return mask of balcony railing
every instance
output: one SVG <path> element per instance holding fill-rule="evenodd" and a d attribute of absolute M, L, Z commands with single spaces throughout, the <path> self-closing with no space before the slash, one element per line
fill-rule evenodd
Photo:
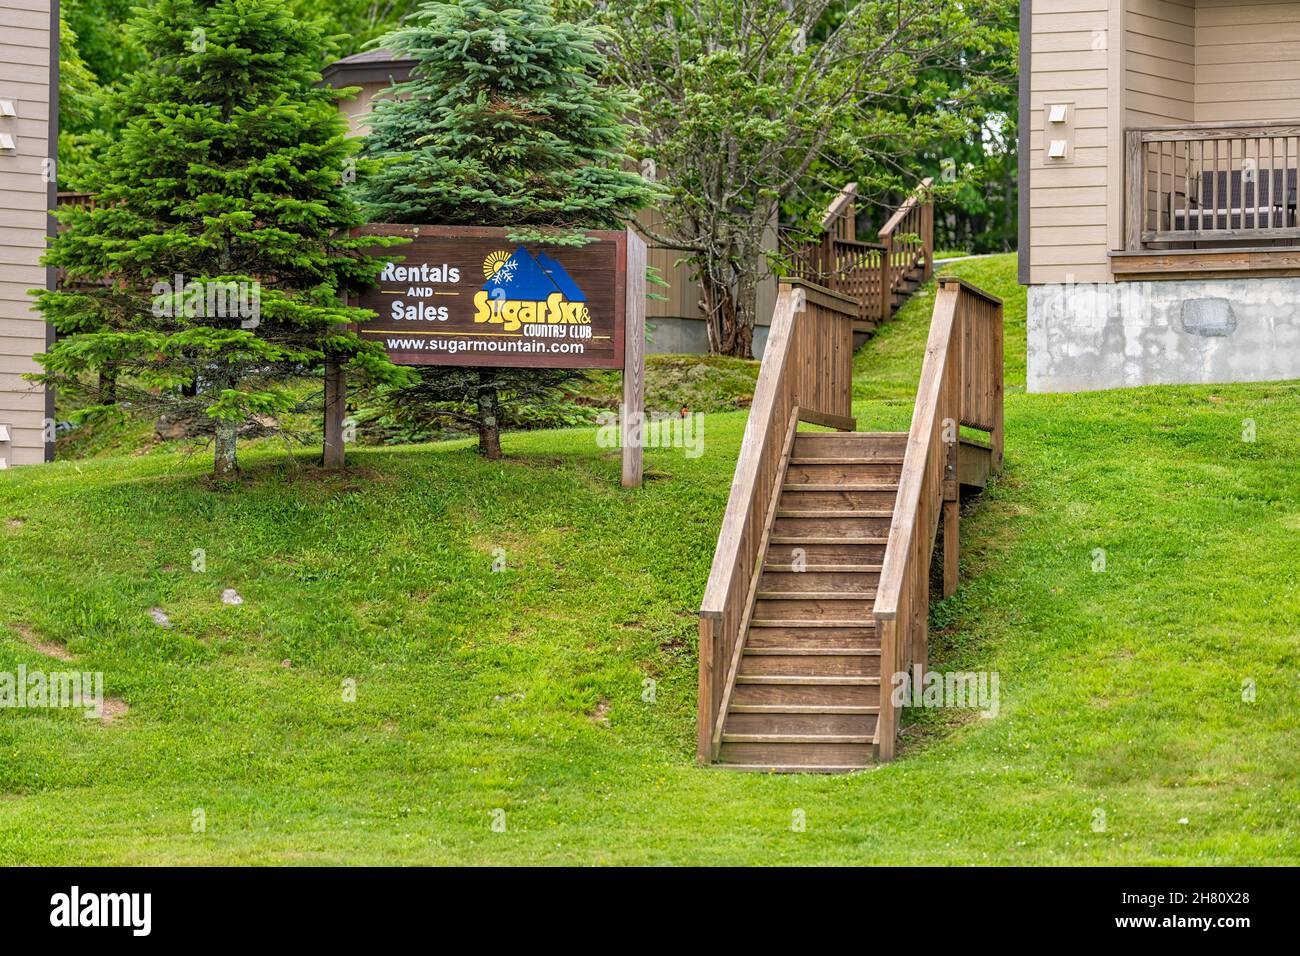
<path fill-rule="evenodd" d="M 1294 125 L 1266 124 L 1168 126 L 1126 129 L 1126 246 L 1128 250 L 1196 248 L 1201 249 L 1300 245 L 1300 224 L 1297 220 L 1297 182 L 1300 165 L 1300 122 Z"/>

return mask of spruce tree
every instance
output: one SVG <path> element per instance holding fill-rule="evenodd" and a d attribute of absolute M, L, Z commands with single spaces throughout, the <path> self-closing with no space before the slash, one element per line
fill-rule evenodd
<path fill-rule="evenodd" d="M 361 190 L 372 222 L 510 227 L 516 241 L 579 242 L 575 229 L 619 229 L 653 198 L 653 188 L 626 167 L 630 103 L 625 93 L 602 83 L 606 64 L 598 48 L 608 37 L 590 22 L 562 22 L 546 0 L 460 0 L 424 3 L 400 29 L 382 38 L 384 48 L 416 62 L 409 80 L 375 105 L 365 152 L 383 163 Z M 388 406 L 400 417 L 423 415 L 461 418 L 469 407 L 479 431 L 481 453 L 500 458 L 499 430 L 504 403 L 554 394 L 582 373 L 563 370 L 455 367 L 422 367 L 417 383 L 384 390 Z"/>
<path fill-rule="evenodd" d="M 66 229 L 55 241 L 47 260 L 67 272 L 63 290 L 38 296 L 39 306 L 60 335 L 43 361 L 48 386 L 89 393 L 95 373 L 116 382 L 119 402 L 206 420 L 214 437 L 214 476 L 225 479 L 238 473 L 236 446 L 239 427 L 255 417 L 274 416 L 296 405 L 286 380 L 321 370 L 328 357 L 381 382 L 405 378 L 376 344 L 363 342 L 344 325 L 373 316 L 340 304 L 340 291 L 374 282 L 381 264 L 359 251 L 374 240 L 352 240 L 346 231 L 364 220 L 343 185 L 354 170 L 353 145 L 337 107 L 339 92 L 318 86 L 327 44 L 316 25 L 291 16 L 281 0 L 152 0 L 133 21 L 134 38 L 149 55 L 148 63 L 127 77 L 111 104 L 125 126 L 84 177 L 83 186 L 96 194 L 96 207 L 61 214 Z"/>

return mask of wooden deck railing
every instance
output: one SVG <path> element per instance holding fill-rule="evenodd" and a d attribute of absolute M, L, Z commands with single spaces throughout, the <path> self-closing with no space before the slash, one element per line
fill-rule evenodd
<path fill-rule="evenodd" d="M 57 193 L 57 206 L 62 207 L 72 206 L 87 207 L 93 209 L 96 204 L 96 194 L 87 192 L 75 192 L 66 191 Z"/>
<path fill-rule="evenodd" d="M 880 761 L 892 760 L 900 712 L 892 700 L 895 675 L 905 675 L 913 665 L 923 671 L 927 661 L 927 629 L 931 559 L 940 518 L 945 518 L 945 535 L 957 533 L 959 425 L 988 432 L 994 469 L 1000 467 L 1003 455 L 1003 333 L 1001 300 L 959 280 L 942 277 L 939 286 L 874 609 L 881 650 L 880 711 L 875 740 Z"/>
<path fill-rule="evenodd" d="M 857 313 L 857 303 L 803 282 L 781 284 L 713 562 L 700 611 L 698 757 L 703 764 L 716 757 L 722 726 L 756 594 L 762 556 L 773 524 L 783 476 L 799 420 L 850 430 L 854 428 L 851 407 L 852 361 L 852 325 Z"/>
<path fill-rule="evenodd" d="M 1300 167 L 1300 125 L 1262 124 L 1166 126 L 1127 129 L 1125 175 L 1126 247 L 1130 252 L 1154 247 L 1230 247 L 1243 241 L 1259 244 L 1300 244 L 1300 227 L 1296 214 L 1297 174 Z"/>
<path fill-rule="evenodd" d="M 926 178 L 878 232 L 876 242 L 859 241 L 856 236 L 856 183 L 849 183 L 831 203 L 821 223 L 822 235 L 817 241 L 798 246 L 784 245 L 783 249 L 790 258 L 792 274 L 858 300 L 858 320 L 873 329 L 892 315 L 895 297 L 905 291 L 905 285 L 914 275 L 919 282 L 929 279 L 933 270 L 933 203 L 931 195 L 932 179 Z"/>

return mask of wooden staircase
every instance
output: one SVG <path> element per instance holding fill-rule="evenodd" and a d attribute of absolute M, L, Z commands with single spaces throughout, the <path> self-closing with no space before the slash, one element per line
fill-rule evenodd
<path fill-rule="evenodd" d="M 720 762 L 739 769 L 834 770 L 859 768 L 874 760 L 874 739 L 879 711 L 880 645 L 872 614 L 906 443 L 906 433 L 804 433 L 796 433 L 762 566 L 755 603 L 721 737 Z"/>
<path fill-rule="evenodd" d="M 782 235 L 782 249 L 789 262 L 791 275 L 856 300 L 857 314 L 853 328 L 860 340 L 893 316 L 918 288 L 932 277 L 934 256 L 932 178 L 925 178 L 920 183 L 878 231 L 874 242 L 858 240 L 856 231 L 857 209 L 857 183 L 848 183 L 829 206 L 821 222 L 821 233 L 814 241 L 799 243 L 787 232 Z"/>
<path fill-rule="evenodd" d="M 842 360 L 851 350 L 852 304 L 815 287 L 782 287 L 701 614 L 699 760 L 732 769 L 787 772 L 840 772 L 892 758 L 899 714 L 889 698 L 894 676 L 925 667 L 930 562 L 941 518 L 944 528 L 944 590 L 955 590 L 960 485 L 980 487 L 1001 462 L 1001 307 L 995 298 L 947 279 L 940 290 L 911 430 L 906 433 L 857 432 L 849 415 L 851 367 Z M 957 423 L 990 432 L 987 444 L 958 438 Z M 834 427 L 838 432 L 799 431 L 802 422 Z"/>

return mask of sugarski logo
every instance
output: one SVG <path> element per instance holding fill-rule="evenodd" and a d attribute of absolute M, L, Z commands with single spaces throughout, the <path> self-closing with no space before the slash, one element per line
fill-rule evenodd
<path fill-rule="evenodd" d="M 539 251 L 535 255 L 520 245 L 513 253 L 503 250 L 489 254 L 484 263 L 485 285 L 474 296 L 475 311 L 474 322 L 481 324 L 501 324 L 505 332 L 513 332 L 525 325 L 551 325 L 590 326 L 591 320 L 586 297 L 559 263 Z"/>

